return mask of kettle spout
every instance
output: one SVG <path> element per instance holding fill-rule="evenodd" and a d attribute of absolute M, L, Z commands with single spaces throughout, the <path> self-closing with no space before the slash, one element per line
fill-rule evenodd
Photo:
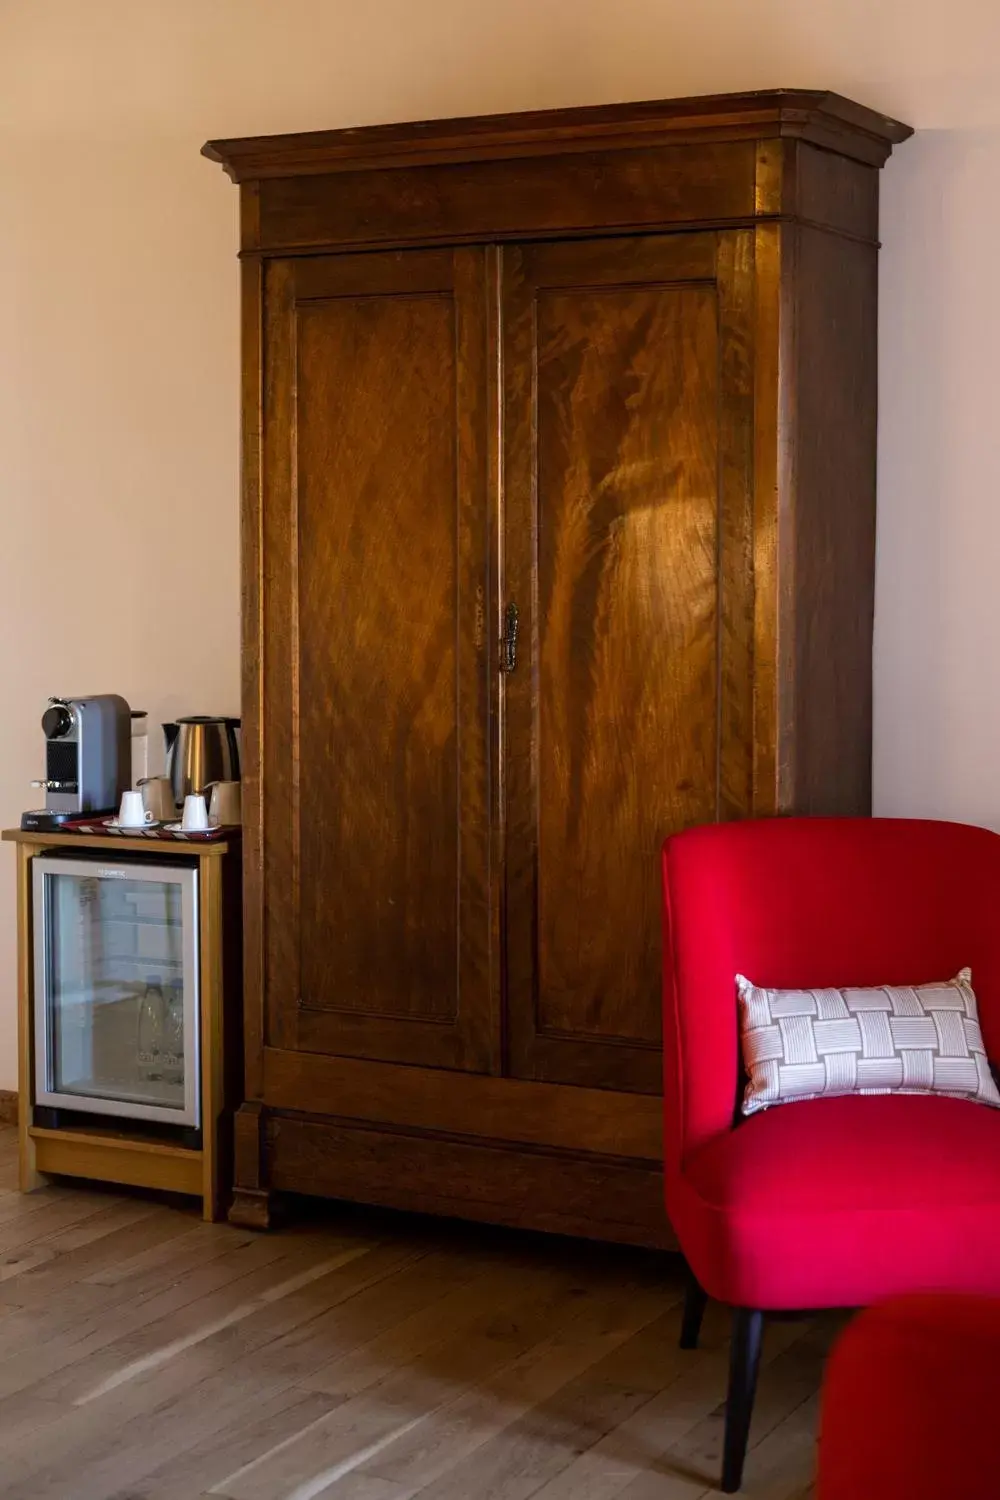
<path fill-rule="evenodd" d="M 162 723 L 166 751 L 169 752 L 176 742 L 179 732 L 179 726 L 176 722 Z"/>

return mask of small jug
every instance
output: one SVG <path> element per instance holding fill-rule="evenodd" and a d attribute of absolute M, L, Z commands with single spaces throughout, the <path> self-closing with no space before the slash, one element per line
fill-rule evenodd
<path fill-rule="evenodd" d="M 164 776 L 141 778 L 136 784 L 142 795 L 144 808 L 156 820 L 161 822 L 170 821 L 176 818 L 176 805 L 174 801 L 172 785 L 168 777 Z"/>
<path fill-rule="evenodd" d="M 209 822 L 211 826 L 239 825 L 241 821 L 241 783 L 237 781 L 217 781 L 208 784 L 205 790 L 211 792 L 209 808 Z"/>

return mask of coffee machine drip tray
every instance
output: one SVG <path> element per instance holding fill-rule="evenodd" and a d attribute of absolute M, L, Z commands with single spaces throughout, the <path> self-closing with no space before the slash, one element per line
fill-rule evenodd
<path fill-rule="evenodd" d="M 80 819 L 83 815 L 79 812 L 69 811 L 59 811 L 48 809 L 37 809 L 23 812 L 20 819 L 20 828 L 24 831 L 53 832 Z"/>

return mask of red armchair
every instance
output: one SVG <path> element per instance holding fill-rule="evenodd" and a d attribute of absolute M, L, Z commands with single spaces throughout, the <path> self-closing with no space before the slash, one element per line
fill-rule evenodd
<path fill-rule="evenodd" d="M 722 1483 L 726 1493 L 740 1488 L 766 1311 L 862 1305 L 897 1293 L 938 1289 L 1000 1293 L 1000 1110 L 950 1098 L 914 1095 L 849 1097 L 781 1104 L 743 1120 L 737 1112 L 742 1085 L 734 975 L 744 973 L 757 984 L 781 987 L 932 983 L 971 965 L 987 1052 L 1000 1058 L 1000 837 L 980 828 L 930 821 L 796 818 L 716 825 L 672 836 L 664 845 L 665 1185 L 667 1208 L 692 1275 L 682 1328 L 682 1346 L 695 1346 L 706 1295 L 734 1307 Z"/>
<path fill-rule="evenodd" d="M 839 1340 L 828 1363 L 822 1395 L 817 1500 L 982 1500 L 1000 1491 L 996 1430 L 996 1374 L 1000 1358 L 1000 1300 L 969 1295 L 931 1295 L 898 1298 L 859 1314 Z"/>

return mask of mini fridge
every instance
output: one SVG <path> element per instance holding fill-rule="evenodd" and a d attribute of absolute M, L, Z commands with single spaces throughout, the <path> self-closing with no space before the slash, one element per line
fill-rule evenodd
<path fill-rule="evenodd" d="M 35 1083 L 35 1104 L 198 1129 L 200 1124 L 198 894 L 197 867 L 86 856 L 42 855 L 33 859 Z"/>

